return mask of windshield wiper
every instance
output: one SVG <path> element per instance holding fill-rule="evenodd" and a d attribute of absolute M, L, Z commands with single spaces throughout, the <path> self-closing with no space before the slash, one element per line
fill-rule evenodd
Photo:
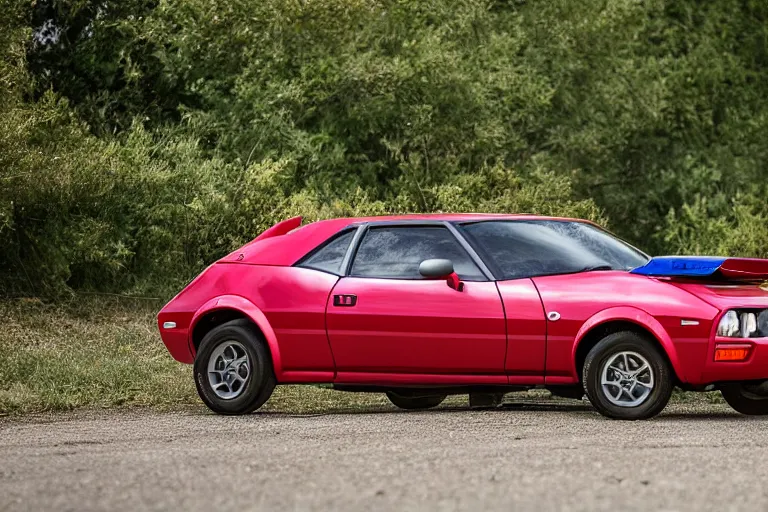
<path fill-rule="evenodd" d="M 602 264 L 604 265 L 598 265 L 586 267 L 581 269 L 582 270 L 577 271 L 577 273 L 583 272 L 598 271 L 605 271 L 614 270 L 614 268 L 610 265 Z"/>

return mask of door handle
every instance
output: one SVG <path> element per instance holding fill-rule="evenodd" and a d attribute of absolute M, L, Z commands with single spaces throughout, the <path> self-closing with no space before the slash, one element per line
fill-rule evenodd
<path fill-rule="evenodd" d="M 353 294 L 343 294 L 339 295 L 334 295 L 333 300 L 333 305 L 337 307 L 352 307 L 356 305 L 357 300 L 357 296 Z"/>

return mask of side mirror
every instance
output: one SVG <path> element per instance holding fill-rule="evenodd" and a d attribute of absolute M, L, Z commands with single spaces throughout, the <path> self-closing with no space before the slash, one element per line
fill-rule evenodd
<path fill-rule="evenodd" d="M 422 276 L 435 279 L 446 278 L 455 272 L 452 261 L 447 259 L 429 259 L 421 262 L 419 266 L 419 272 Z"/>
<path fill-rule="evenodd" d="M 448 286 L 457 291 L 463 291 L 464 285 L 457 274 L 455 273 L 452 261 L 447 259 L 430 259 L 422 262 L 419 266 L 419 272 L 422 276 L 433 279 L 446 279 Z"/>

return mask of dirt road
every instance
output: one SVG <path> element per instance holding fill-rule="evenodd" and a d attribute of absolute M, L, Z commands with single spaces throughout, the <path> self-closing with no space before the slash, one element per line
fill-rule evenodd
<path fill-rule="evenodd" d="M 492 411 L 446 410 L 410 413 L 400 411 L 309 416 L 264 414 L 233 418 L 217 417 L 200 411 L 179 413 L 99 413 L 57 417 L 52 421 L 0 422 L 0 510 L 473 510 L 768 510 L 768 418 L 746 418 L 720 405 L 670 406 L 664 415 L 652 421 L 628 423 L 605 420 L 582 405 L 567 406 L 514 406 Z"/>

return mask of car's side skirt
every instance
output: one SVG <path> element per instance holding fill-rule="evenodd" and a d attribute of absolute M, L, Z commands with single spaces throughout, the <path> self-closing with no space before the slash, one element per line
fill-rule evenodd
<path fill-rule="evenodd" d="M 451 374 L 409 374 L 387 373 L 340 372 L 339 372 L 338 372 L 334 383 L 390 385 L 446 385 L 469 384 L 505 385 L 509 384 L 507 375 L 473 375 Z"/>
<path fill-rule="evenodd" d="M 514 375 L 452 374 L 383 373 L 377 372 L 340 372 L 336 373 L 328 371 L 282 371 L 276 375 L 279 384 L 324 383 L 382 386 L 401 386 L 405 385 L 422 386 L 473 385 L 486 385 L 497 386 L 501 385 L 522 386 L 537 386 L 545 384 L 544 376 L 532 375 Z"/>
<path fill-rule="evenodd" d="M 332 383 L 334 380 L 334 372 L 330 371 L 283 371 L 275 376 L 279 384 L 284 384 L 319 383 Z"/>

